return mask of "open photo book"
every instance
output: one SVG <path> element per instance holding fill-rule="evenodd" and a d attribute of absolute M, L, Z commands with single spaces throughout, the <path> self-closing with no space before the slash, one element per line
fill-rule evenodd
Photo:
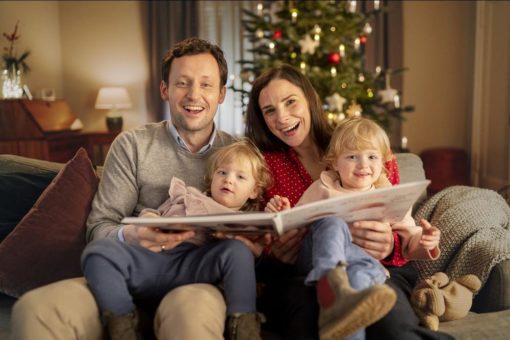
<path fill-rule="evenodd" d="M 156 227 L 172 231 L 197 230 L 209 232 L 222 232 L 230 234 L 250 234 L 271 233 L 280 235 L 291 229 L 305 226 L 318 219 L 329 216 L 336 216 L 341 218 L 347 223 L 364 220 L 374 220 L 386 222 L 396 222 L 402 220 L 407 212 L 430 184 L 429 180 L 420 181 L 407 183 L 379 189 L 342 195 L 302 205 L 275 213 L 257 212 L 245 212 L 220 214 L 173 217 L 126 217 L 120 222 L 124 224 L 132 224 Z"/>

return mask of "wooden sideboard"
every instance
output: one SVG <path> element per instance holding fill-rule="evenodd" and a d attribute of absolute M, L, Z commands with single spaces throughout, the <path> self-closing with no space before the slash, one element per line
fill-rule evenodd
<path fill-rule="evenodd" d="M 39 159 L 60 162 L 66 162 L 71 159 L 80 147 L 85 148 L 94 165 L 102 165 L 110 145 L 119 132 L 101 131 L 92 131 L 72 130 L 76 118 L 65 101 L 61 100 L 51 101 L 16 99 L 5 99 L 0 101 L 0 153 L 17 155 Z"/>

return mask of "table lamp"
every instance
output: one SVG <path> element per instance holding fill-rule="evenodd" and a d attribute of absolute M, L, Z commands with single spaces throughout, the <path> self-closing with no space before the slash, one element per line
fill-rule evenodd
<path fill-rule="evenodd" d="M 98 95 L 96 99 L 95 106 L 96 109 L 107 109 L 111 110 L 107 113 L 106 120 L 106 124 L 109 131 L 121 131 L 123 123 L 123 119 L 119 109 L 128 109 L 132 107 L 132 104 L 126 88 L 120 87 L 104 87 L 99 90 Z"/>

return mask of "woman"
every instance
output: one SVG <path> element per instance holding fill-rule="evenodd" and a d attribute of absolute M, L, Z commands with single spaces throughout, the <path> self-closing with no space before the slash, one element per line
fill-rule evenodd
<path fill-rule="evenodd" d="M 293 206 L 304 192 L 326 167 L 321 161 L 332 133 L 321 107 L 320 99 L 309 81 L 299 70 L 287 65 L 282 65 L 267 71 L 255 80 L 250 95 L 247 116 L 246 136 L 253 140 L 263 153 L 273 175 L 273 187 L 267 191 L 266 200 L 275 195 L 287 196 Z M 271 244 L 271 254 L 260 261 L 257 276 L 267 286 L 260 299 L 260 311 L 266 313 L 271 327 L 272 316 L 276 321 L 276 326 L 285 332 L 287 337 L 308 339 L 317 337 L 317 306 L 314 288 L 304 287 L 301 279 L 295 279 L 290 265 L 296 261 L 304 230 L 294 230 L 287 233 Z M 418 326 L 419 320 L 415 315 L 409 302 L 408 297 L 416 278 L 410 268 L 398 268 L 406 263 L 400 250 L 400 240 L 388 224 L 376 221 L 359 221 L 350 226 L 353 242 L 361 247 L 368 253 L 389 267 L 392 276 L 387 283 L 397 291 L 397 303 L 388 315 L 367 329 L 367 338 L 395 338 L 416 339 L 449 337 L 440 333 L 434 333 Z M 395 184 L 399 183 L 398 170 L 394 159 L 385 165 L 390 172 L 390 183 Z"/>

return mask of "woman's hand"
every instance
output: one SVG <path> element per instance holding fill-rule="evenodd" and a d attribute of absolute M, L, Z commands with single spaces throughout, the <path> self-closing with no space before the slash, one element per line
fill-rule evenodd
<path fill-rule="evenodd" d="M 137 244 L 154 252 L 161 252 L 175 248 L 183 242 L 191 238 L 196 234 L 192 231 L 189 231 L 170 233 L 162 231 L 158 228 L 146 226 L 130 225 L 125 225 L 122 230 L 125 241 L 131 244 Z M 152 217 L 156 218 L 160 216 L 152 213 L 147 213 L 142 216 L 145 217 Z"/>
<path fill-rule="evenodd" d="M 390 224 L 377 221 L 358 221 L 349 225 L 350 230 L 353 238 L 353 242 L 365 250 L 369 254 L 378 260 L 382 260 L 392 253 L 394 245 L 394 240 L 392 230 Z"/>
<path fill-rule="evenodd" d="M 306 232 L 306 228 L 296 228 L 298 229 L 293 229 L 286 232 L 271 243 L 271 251 L 274 257 L 280 261 L 284 263 L 291 264 L 295 263 L 299 253 L 304 236 Z"/>

